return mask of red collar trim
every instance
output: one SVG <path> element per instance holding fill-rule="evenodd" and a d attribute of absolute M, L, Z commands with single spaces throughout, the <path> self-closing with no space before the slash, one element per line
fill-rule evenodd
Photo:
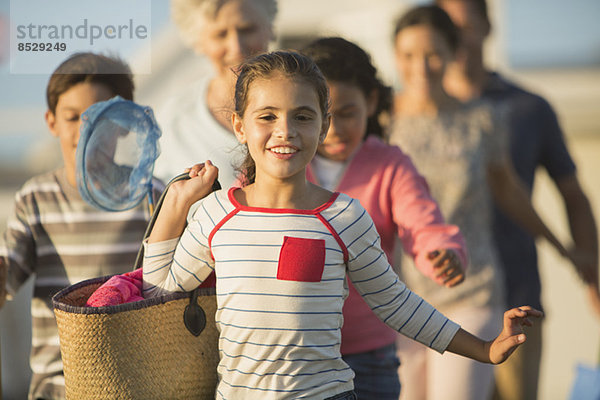
<path fill-rule="evenodd" d="M 258 212 L 268 213 L 287 214 L 294 214 L 313 215 L 318 214 L 322 211 L 330 207 L 340 194 L 339 192 L 334 192 L 328 201 L 320 206 L 314 209 L 308 210 L 294 209 L 278 208 L 272 208 L 254 207 L 241 205 L 235 198 L 233 194 L 235 190 L 241 189 L 236 187 L 231 187 L 228 191 L 228 197 L 230 201 L 235 207 L 235 208 L 243 211 Z"/>

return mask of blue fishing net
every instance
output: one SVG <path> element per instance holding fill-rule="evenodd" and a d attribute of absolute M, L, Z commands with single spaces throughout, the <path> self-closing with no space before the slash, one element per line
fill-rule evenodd
<path fill-rule="evenodd" d="M 135 207 L 150 192 L 154 163 L 159 154 L 158 140 L 161 134 L 151 109 L 117 96 L 109 100 L 93 104 L 82 115 L 82 124 L 80 130 L 80 137 L 76 152 L 76 178 L 78 190 L 85 201 L 101 209 L 108 211 L 122 211 Z"/>

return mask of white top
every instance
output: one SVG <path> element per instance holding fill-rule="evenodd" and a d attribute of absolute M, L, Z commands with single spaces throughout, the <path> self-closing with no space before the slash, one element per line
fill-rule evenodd
<path fill-rule="evenodd" d="M 316 177 L 319 183 L 319 185 L 333 192 L 337 188 L 344 173 L 349 164 L 349 161 L 343 162 L 329 159 L 316 154 L 311 163 L 312 170 Z"/>
<path fill-rule="evenodd" d="M 306 398 L 323 399 L 352 389 L 353 372 L 341 358 L 340 350 L 343 303 L 348 294 L 347 275 L 368 304 L 385 323 L 404 334 L 442 353 L 459 328 L 404 285 L 393 271 L 380 245 L 380 239 L 372 220 L 358 201 L 344 194 L 335 193 L 328 202 L 313 210 L 273 209 L 241 206 L 232 195 L 236 189 L 218 191 L 205 198 L 180 238 L 146 245 L 144 264 L 144 288 L 146 297 L 172 291 L 189 291 L 198 286 L 215 270 L 216 277 L 217 304 L 216 321 L 220 333 L 219 346 L 221 359 L 218 368 L 220 379 L 215 396 L 220 399 L 273 399 Z"/>
<path fill-rule="evenodd" d="M 401 264 L 402 277 L 410 288 L 425 298 L 442 311 L 447 313 L 461 306 L 480 307 L 488 306 L 504 308 L 503 272 L 494 243 L 491 225 L 492 197 L 486 173 L 488 165 L 501 163 L 507 152 L 507 138 L 503 123 L 503 110 L 498 107 L 492 110 L 486 104 L 472 103 L 456 110 L 440 112 L 437 116 L 400 116 L 395 119 L 390 139 L 390 143 L 398 146 L 409 155 L 420 173 L 426 178 L 432 195 L 437 201 L 443 214 L 449 223 L 457 225 L 465 238 L 470 262 L 465 281 L 456 287 L 449 288 L 441 286 L 417 272 L 406 258 Z"/>
<path fill-rule="evenodd" d="M 213 76 L 207 75 L 190 86 L 188 90 L 167 102 L 163 109 L 157 110 L 156 117 L 162 132 L 160 143 L 161 153 L 155 164 L 154 174 L 165 182 L 182 173 L 184 169 L 198 163 L 210 160 L 219 168 L 219 180 L 223 188 L 229 188 L 235 180 L 236 173 L 233 165 L 238 165 L 242 157 L 237 139 L 234 134 L 222 126 L 212 115 L 206 102 L 208 86 Z"/>

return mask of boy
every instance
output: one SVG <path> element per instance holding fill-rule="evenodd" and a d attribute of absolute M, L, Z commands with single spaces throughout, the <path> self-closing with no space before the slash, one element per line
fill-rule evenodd
<path fill-rule="evenodd" d="M 101 211 L 86 203 L 77 191 L 75 154 L 79 138 L 80 116 L 92 104 L 109 99 L 116 95 L 132 101 L 134 85 L 129 67 L 118 59 L 92 53 L 78 53 L 65 60 L 51 75 L 47 88 L 47 111 L 45 117 L 50 133 L 59 139 L 64 165 L 56 170 L 33 177 L 16 194 L 14 212 L 9 218 L 4 240 L 0 245 L 0 307 L 4 299 L 5 289 L 10 298 L 31 275 L 35 275 L 34 290 L 32 302 L 32 345 L 30 363 L 33 374 L 28 399 L 63 399 L 65 395 L 63 368 L 60 353 L 57 326 L 54 317 L 51 298 L 59 289 L 86 279 L 131 271 L 149 219 L 147 205 L 143 203 L 128 211 L 111 213 Z M 154 189 L 154 197 L 164 187 L 158 182 Z"/>

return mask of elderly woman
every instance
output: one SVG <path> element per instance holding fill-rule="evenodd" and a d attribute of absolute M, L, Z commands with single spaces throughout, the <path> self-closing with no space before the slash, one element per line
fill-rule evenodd
<path fill-rule="evenodd" d="M 186 43 L 194 52 L 207 58 L 213 66 L 213 73 L 199 77 L 198 82 L 191 82 L 188 89 L 168 102 L 165 108 L 157 111 L 157 118 L 163 132 L 161 140 L 161 154 L 155 165 L 155 175 L 167 181 L 199 160 L 211 159 L 219 167 L 219 179 L 223 187 L 228 187 L 236 180 L 234 167 L 237 155 L 235 149 L 238 144 L 231 127 L 230 118 L 233 102 L 234 85 L 236 78 L 235 69 L 243 61 L 251 56 L 266 51 L 270 41 L 274 38 L 272 26 L 277 10 L 276 0 L 171 0 L 172 17 Z"/>

